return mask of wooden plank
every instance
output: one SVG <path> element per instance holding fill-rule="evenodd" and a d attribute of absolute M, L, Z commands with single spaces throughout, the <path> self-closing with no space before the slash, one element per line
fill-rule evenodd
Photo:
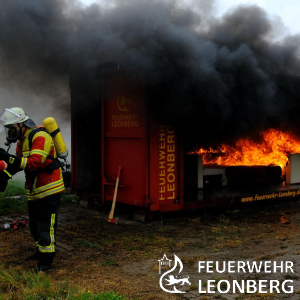
<path fill-rule="evenodd" d="M 56 250 L 60 251 L 71 256 L 74 255 L 72 253 L 65 249 L 61 247 L 56 245 Z"/>
<path fill-rule="evenodd" d="M 58 242 L 56 242 L 56 245 L 60 247 L 69 251 L 71 251 L 75 249 L 71 246 L 64 243 Z"/>

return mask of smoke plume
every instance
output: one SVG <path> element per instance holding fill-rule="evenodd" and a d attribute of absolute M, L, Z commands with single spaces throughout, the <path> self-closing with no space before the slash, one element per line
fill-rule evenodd
<path fill-rule="evenodd" d="M 93 5 L 85 8 L 75 1 L 57 0 L 2 0 L 0 4 L 0 58 L 2 70 L 7 70 L 5 80 L 11 83 L 22 82 L 35 92 L 42 91 L 53 96 L 56 108 L 67 112 L 69 105 L 66 94 L 54 93 L 62 88 L 68 89 L 68 77 L 82 69 L 82 76 L 89 80 L 92 73 L 84 72 L 107 62 L 119 62 L 143 82 L 147 103 L 150 111 L 157 118 L 172 122 L 185 132 L 185 137 L 195 143 L 206 141 L 233 141 L 242 136 L 258 136 L 259 132 L 270 127 L 291 130 L 296 134 L 300 134 L 300 109 L 299 88 L 300 84 L 299 35 L 287 36 L 281 40 L 277 38 L 281 23 L 274 20 L 262 9 L 257 6 L 240 6 L 219 18 L 214 16 L 213 1 L 203 0 L 197 7 L 190 7 L 178 1 L 166 1 L 122 0 L 111 2 L 109 6 Z"/>

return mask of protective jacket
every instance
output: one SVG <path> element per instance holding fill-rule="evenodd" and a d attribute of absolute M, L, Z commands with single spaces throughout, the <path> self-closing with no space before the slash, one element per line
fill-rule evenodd
<path fill-rule="evenodd" d="M 46 169 L 54 160 L 49 157 L 56 158 L 56 151 L 52 137 L 46 131 L 40 131 L 34 134 L 32 141 L 32 146 L 30 150 L 29 133 L 35 128 L 26 128 L 22 136 L 20 141 L 17 142 L 16 153 L 17 156 L 21 157 L 20 169 L 25 170 L 26 182 L 26 189 L 28 202 L 40 199 L 57 193 L 61 193 L 65 190 L 61 168 L 51 171 L 51 172 Z"/>

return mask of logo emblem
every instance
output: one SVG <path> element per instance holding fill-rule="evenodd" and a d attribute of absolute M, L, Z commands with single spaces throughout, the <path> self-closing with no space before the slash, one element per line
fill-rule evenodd
<path fill-rule="evenodd" d="M 169 293 L 186 293 L 186 292 L 178 290 L 175 285 L 179 283 L 181 287 L 185 284 L 192 285 L 189 281 L 189 276 L 187 275 L 183 275 L 179 276 L 183 269 L 183 265 L 181 260 L 174 254 L 174 267 L 164 273 L 160 278 L 160 279 L 159 283 L 162 290 Z M 164 253 L 163 259 L 157 261 L 159 261 L 159 275 L 161 272 L 161 265 L 167 265 L 171 266 L 171 260 L 168 259 Z M 175 275 L 168 275 L 169 274 L 175 271 L 179 266 L 178 275 L 174 276 Z M 173 285 L 173 290 L 170 290 L 164 287 L 164 285 L 169 286 Z M 165 278 L 167 274 L 169 278 Z"/>
<path fill-rule="evenodd" d="M 119 110 L 125 112 L 131 111 L 131 109 L 129 108 L 133 103 L 132 99 L 124 96 L 124 93 L 123 93 L 121 94 L 120 94 L 117 100 L 117 105 Z"/>

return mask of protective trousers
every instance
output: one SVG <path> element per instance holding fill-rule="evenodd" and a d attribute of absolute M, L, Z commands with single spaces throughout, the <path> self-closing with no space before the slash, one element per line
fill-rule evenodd
<path fill-rule="evenodd" d="M 61 194 L 59 193 L 34 201 L 28 201 L 28 206 L 29 222 L 30 232 L 34 239 L 39 251 L 39 257 L 38 264 L 42 266 L 50 266 L 53 262 L 55 255 L 55 242 L 57 223 L 57 219 L 60 203 Z"/>

